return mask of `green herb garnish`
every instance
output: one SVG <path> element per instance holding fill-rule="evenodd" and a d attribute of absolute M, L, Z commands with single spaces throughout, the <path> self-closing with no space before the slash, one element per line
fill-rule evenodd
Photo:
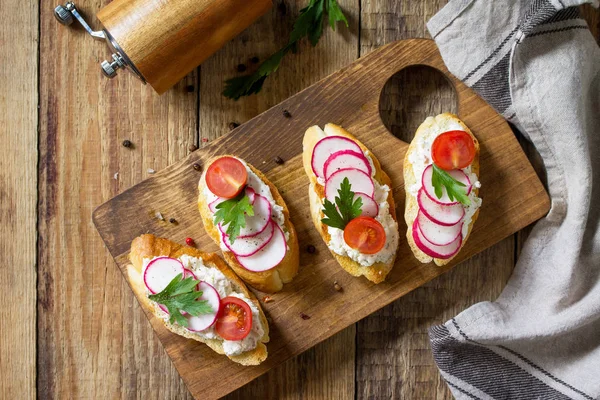
<path fill-rule="evenodd" d="M 214 217 L 215 224 L 222 223 L 223 225 L 227 225 L 226 234 L 228 235 L 230 243 L 234 243 L 235 239 L 239 236 L 241 228 L 246 227 L 246 215 L 250 216 L 254 216 L 254 211 L 249 199 L 244 190 L 236 197 L 222 202 L 217 205 Z"/>
<path fill-rule="evenodd" d="M 433 164 L 432 184 L 434 188 L 435 194 L 440 200 L 443 195 L 443 188 L 445 188 L 447 194 L 451 201 L 457 201 L 467 206 L 471 204 L 470 200 L 467 195 L 466 186 L 464 183 L 458 181 L 444 170 Z"/>
<path fill-rule="evenodd" d="M 295 53 L 297 49 L 298 42 L 304 37 L 308 37 L 313 47 L 318 43 L 323 31 L 323 25 L 324 15 L 327 14 L 329 23 L 334 31 L 336 22 L 344 22 L 348 28 L 348 22 L 336 0 L 310 0 L 309 5 L 300 11 L 300 15 L 295 22 L 287 44 L 281 49 L 272 55 L 262 63 L 253 74 L 232 78 L 225 82 L 226 86 L 222 94 L 226 97 L 237 100 L 241 97 L 246 96 L 260 92 L 264 82 L 267 77 L 278 69 L 282 59 L 290 50 Z"/>
<path fill-rule="evenodd" d="M 193 316 L 197 316 L 201 314 L 208 314 L 214 311 L 207 300 L 197 301 L 202 296 L 203 292 L 194 290 L 200 281 L 190 277 L 182 279 L 183 274 L 178 274 L 167 286 L 164 290 L 159 293 L 147 296 L 149 299 L 165 306 L 170 314 L 169 322 L 178 324 L 184 327 L 188 327 L 188 321 L 180 312 L 184 311 Z"/>
<path fill-rule="evenodd" d="M 362 198 L 359 197 L 355 199 L 354 198 L 355 193 L 351 190 L 351 185 L 348 178 L 344 178 L 338 191 L 338 196 L 335 197 L 335 204 L 325 198 L 323 213 L 327 216 L 320 221 L 329 226 L 343 230 L 348 223 L 353 219 L 361 215 L 362 202 Z"/>

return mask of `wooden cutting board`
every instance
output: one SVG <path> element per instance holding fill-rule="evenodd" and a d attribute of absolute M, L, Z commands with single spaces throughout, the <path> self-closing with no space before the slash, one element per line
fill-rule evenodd
<path fill-rule="evenodd" d="M 201 250 L 219 252 L 218 248 L 205 233 L 196 207 L 197 183 L 201 173 L 192 168 L 194 163 L 202 164 L 215 155 L 234 154 L 243 158 L 264 172 L 279 189 L 289 207 L 292 221 L 297 228 L 301 251 L 299 275 L 283 291 L 271 296 L 274 301 L 262 305 L 270 319 L 271 340 L 268 345 L 269 357 L 261 366 L 243 367 L 215 353 L 202 344 L 170 333 L 156 317 L 145 311 L 162 344 L 194 397 L 198 399 L 213 399 L 225 395 L 293 356 L 297 355 L 439 275 L 466 259 L 496 243 L 545 215 L 550 205 L 548 196 L 508 125 L 490 106 L 448 72 L 433 41 L 422 39 L 410 39 L 389 44 L 369 54 L 260 115 L 231 132 L 98 207 L 93 214 L 93 220 L 102 238 L 119 267 L 124 273 L 130 242 L 139 234 L 150 233 L 183 243 L 186 237 L 192 237 Z M 380 94 L 387 80 L 400 70 L 411 65 L 428 65 L 444 73 L 456 89 L 460 117 L 472 130 L 481 143 L 481 192 L 483 205 L 472 235 L 453 263 L 444 267 L 420 264 L 413 256 L 405 239 L 403 171 L 402 164 L 408 145 L 391 135 L 382 123 L 378 109 Z M 329 122 L 339 124 L 357 136 L 380 160 L 383 168 L 391 177 L 401 233 L 400 246 L 396 263 L 386 282 L 375 285 L 362 278 L 354 278 L 342 270 L 333 259 L 311 222 L 307 198 L 308 180 L 302 167 L 302 137 L 307 127 L 316 124 L 322 126 Z M 304 251 L 307 245 L 317 246 L 314 255 Z M 344 291 L 334 291 L 334 281 L 338 281 Z M 168 221 L 161 221 L 154 216 L 158 210 Z M 285 162 L 280 166 L 273 161 L 280 156 Z M 290 111 L 291 118 L 285 118 L 283 109 Z M 177 224 L 168 223 L 170 216 L 178 220 Z M 310 319 L 301 318 L 301 313 L 308 315 Z M 265 295 L 257 293 L 259 300 Z"/>

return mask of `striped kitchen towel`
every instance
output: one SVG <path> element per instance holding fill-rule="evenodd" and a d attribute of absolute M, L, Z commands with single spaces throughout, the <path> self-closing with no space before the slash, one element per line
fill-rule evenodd
<path fill-rule="evenodd" d="M 448 69 L 485 99 L 535 145 L 544 161 L 552 204 L 549 214 L 537 223 L 523 249 L 512 276 L 503 292 L 495 302 L 478 303 L 444 324 L 430 329 L 431 346 L 436 363 L 457 399 L 600 399 L 600 50 L 585 22 L 579 16 L 577 6 L 585 2 L 598 6 L 598 0 L 452 0 L 428 22 L 428 28 L 438 45 Z"/>

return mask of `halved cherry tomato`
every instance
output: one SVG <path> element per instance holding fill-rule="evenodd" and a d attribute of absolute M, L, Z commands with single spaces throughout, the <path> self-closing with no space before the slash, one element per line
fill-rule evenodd
<path fill-rule="evenodd" d="M 435 164 L 442 169 L 447 170 L 460 169 L 468 167 L 473 161 L 476 152 L 473 138 L 467 132 L 458 130 L 441 133 L 434 141 L 432 145 L 432 159 Z"/>
<path fill-rule="evenodd" d="M 361 216 L 350 221 L 346 226 L 344 230 L 344 240 L 351 248 L 355 249 L 364 254 L 374 254 L 380 251 L 384 246 L 386 242 L 386 234 L 381 224 L 376 220 L 374 218 Z"/>
<path fill-rule="evenodd" d="M 252 313 L 248 304 L 244 301 L 236 297 L 231 296 L 220 299 L 220 309 L 217 318 L 215 328 L 217 332 L 223 339 L 233 341 L 241 340 L 249 334 L 252 326 Z"/>
<path fill-rule="evenodd" d="M 246 184 L 248 176 L 246 168 L 238 159 L 231 157 L 223 157 L 213 162 L 209 167 L 206 173 L 206 182 L 210 191 L 217 196 L 224 198 L 233 198 L 239 194 Z"/>

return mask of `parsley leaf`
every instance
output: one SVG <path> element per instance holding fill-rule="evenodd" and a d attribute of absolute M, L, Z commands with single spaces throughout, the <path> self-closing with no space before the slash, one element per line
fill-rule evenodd
<path fill-rule="evenodd" d="M 433 164 L 432 184 L 434 188 L 435 194 L 439 200 L 443 195 L 443 188 L 445 188 L 448 196 L 453 202 L 455 200 L 467 206 L 471 204 L 469 197 L 467 196 L 465 184 L 456 180 L 444 170 Z"/>
<path fill-rule="evenodd" d="M 225 97 L 237 100 L 241 97 L 259 93 L 267 77 L 272 73 L 276 72 L 280 65 L 282 59 L 290 50 L 296 54 L 298 42 L 303 38 L 307 37 L 314 48 L 322 36 L 324 16 L 328 13 L 328 20 L 331 27 L 335 30 L 335 22 L 343 22 L 348 27 L 348 22 L 336 0 L 310 0 L 308 6 L 300 10 L 300 14 L 295 22 L 287 44 L 281 49 L 272 55 L 263 62 L 254 73 L 247 75 L 236 77 L 226 80 L 223 94 Z"/>
<path fill-rule="evenodd" d="M 229 237 L 230 243 L 234 243 L 235 239 L 239 236 L 241 228 L 246 227 L 246 215 L 250 216 L 254 216 L 254 211 L 249 199 L 244 190 L 236 197 L 222 202 L 216 206 L 216 208 L 214 224 L 222 223 L 223 226 L 227 226 L 226 233 Z"/>
<path fill-rule="evenodd" d="M 182 279 L 183 274 L 178 274 L 167 286 L 164 290 L 159 293 L 147 296 L 149 299 L 165 306 L 169 312 L 170 318 L 170 323 L 176 323 L 184 327 L 188 327 L 188 320 L 182 315 L 181 311 L 184 311 L 193 316 L 197 316 L 201 314 L 208 314 L 214 311 L 207 300 L 197 301 L 202 296 L 203 292 L 194 290 L 200 281 L 190 277 Z"/>
<path fill-rule="evenodd" d="M 323 213 L 327 216 L 320 221 L 329 226 L 343 230 L 348 223 L 353 219 L 361 215 L 362 202 L 362 198 L 359 197 L 355 199 L 354 198 L 355 193 L 351 191 L 351 185 L 348 178 L 344 178 L 338 191 L 338 196 L 335 197 L 335 204 L 325 198 Z"/>

